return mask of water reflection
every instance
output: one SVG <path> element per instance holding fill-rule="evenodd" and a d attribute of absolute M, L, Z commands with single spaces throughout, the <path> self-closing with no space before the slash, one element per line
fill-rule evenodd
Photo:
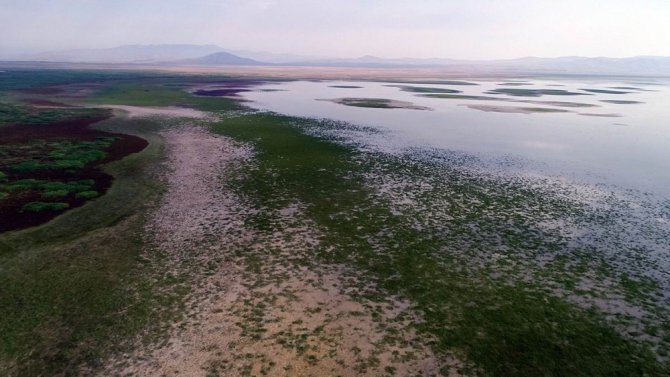
<path fill-rule="evenodd" d="M 389 131 L 371 139 L 370 143 L 378 147 L 399 149 L 419 147 L 439 148 L 483 156 L 488 160 L 516 158 L 524 168 L 541 170 L 547 174 L 654 192 L 670 199 L 670 87 L 664 82 L 633 82 L 609 80 L 565 80 L 456 81 L 448 82 L 434 80 L 413 84 L 389 82 L 300 81 L 261 85 L 260 90 L 242 93 L 252 106 L 290 115 L 331 119 L 369 126 Z M 385 99 L 412 104 L 413 109 L 346 106 L 344 99 Z M 422 112 L 416 108 L 432 109 Z M 280 88 L 285 91 L 267 91 Z"/>

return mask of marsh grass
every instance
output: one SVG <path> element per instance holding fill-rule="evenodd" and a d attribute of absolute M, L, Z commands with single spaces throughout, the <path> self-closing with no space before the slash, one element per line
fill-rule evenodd
<path fill-rule="evenodd" d="M 113 137 L 99 137 L 92 141 L 79 141 L 63 140 L 51 141 L 37 140 L 27 143 L 18 145 L 0 146 L 0 154 L 8 161 L 13 161 L 11 165 L 5 166 L 6 170 L 21 173 L 26 173 L 44 170 L 59 170 L 76 171 L 85 168 L 89 163 L 103 159 L 108 155 L 105 151 L 119 138 Z"/>
<path fill-rule="evenodd" d="M 589 93 L 573 92 L 561 89 L 536 89 L 514 88 L 499 88 L 484 92 L 487 94 L 502 94 L 517 97 L 540 97 L 544 95 L 569 96 L 590 95 Z"/>
<path fill-rule="evenodd" d="M 406 165 L 389 157 L 376 154 L 365 154 L 327 139 L 311 136 L 305 129 L 330 127 L 326 123 L 265 113 L 255 113 L 226 119 L 212 127 L 215 131 L 255 146 L 258 161 L 235 185 L 241 194 L 253 200 L 258 208 L 279 209 L 294 201 L 304 203 L 309 217 L 324 230 L 323 248 L 318 257 L 325 261 L 348 264 L 367 272 L 382 289 L 366 295 L 399 294 L 410 298 L 425 320 L 418 328 L 437 337 L 436 350 L 457 351 L 466 361 L 463 372 L 495 376 L 628 376 L 663 375 L 668 372 L 667 366 L 661 365 L 647 347 L 625 338 L 608 325 L 598 312 L 583 310 L 559 298 L 547 294 L 539 287 L 529 283 L 496 281 L 488 275 L 489 271 L 470 267 L 462 253 L 485 246 L 480 239 L 499 234 L 507 245 L 523 254 L 539 248 L 558 251 L 564 247 L 560 240 L 526 228 L 522 222 L 510 227 L 505 219 L 491 218 L 466 208 L 460 208 L 461 223 L 446 224 L 448 237 L 415 229 L 410 218 L 390 211 L 390 204 L 377 196 L 365 183 L 364 176 L 379 166 L 394 166 L 398 169 L 409 169 Z M 477 197 L 482 211 L 490 209 L 512 210 L 529 199 L 558 212 L 568 209 L 560 202 L 553 203 L 527 190 L 519 189 L 512 193 L 488 194 L 480 188 L 480 182 L 457 176 L 453 185 L 454 205 L 460 198 Z M 472 223 L 478 223 L 476 234 L 472 233 Z M 262 229 L 266 220 L 257 225 Z"/>
<path fill-rule="evenodd" d="M 38 110 L 29 106 L 20 105 L 0 102 L 0 125 L 7 124 L 22 124 L 41 125 L 70 119 L 79 118 L 86 116 L 94 116 L 99 115 L 100 111 L 96 109 L 84 108 L 43 109 Z"/>

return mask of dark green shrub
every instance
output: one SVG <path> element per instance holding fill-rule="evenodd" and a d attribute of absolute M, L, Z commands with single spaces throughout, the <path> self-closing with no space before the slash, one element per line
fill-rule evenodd
<path fill-rule="evenodd" d="M 75 197 L 77 198 L 84 199 L 91 199 L 96 197 L 99 195 L 97 191 L 93 191 L 91 190 L 89 191 L 84 191 L 77 193 Z"/>
<path fill-rule="evenodd" d="M 6 187 L 10 191 L 14 191 L 30 189 L 36 189 L 40 188 L 45 181 L 34 179 L 24 179 L 13 182 Z"/>
<path fill-rule="evenodd" d="M 11 166 L 10 169 L 14 171 L 21 172 L 33 172 L 33 171 L 49 169 L 49 165 L 43 164 L 36 161 L 26 161 Z"/>
<path fill-rule="evenodd" d="M 55 202 L 32 202 L 24 205 L 22 208 L 23 211 L 36 212 L 40 212 L 50 210 L 56 211 L 65 209 L 69 207 L 69 203 Z"/>
<path fill-rule="evenodd" d="M 42 197 L 48 198 L 51 197 L 63 197 L 68 195 L 70 193 L 66 190 L 53 190 L 49 191 L 45 191 L 42 193 Z"/>

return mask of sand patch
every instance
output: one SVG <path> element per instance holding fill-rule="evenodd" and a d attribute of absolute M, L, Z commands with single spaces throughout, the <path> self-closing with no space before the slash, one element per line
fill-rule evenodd
<path fill-rule="evenodd" d="M 101 105 L 96 107 L 98 107 L 116 110 L 120 110 L 126 114 L 129 118 L 140 117 L 160 116 L 165 117 L 194 118 L 211 118 L 212 115 L 206 112 L 201 111 L 189 108 L 177 107 L 146 107 L 122 105 Z"/>

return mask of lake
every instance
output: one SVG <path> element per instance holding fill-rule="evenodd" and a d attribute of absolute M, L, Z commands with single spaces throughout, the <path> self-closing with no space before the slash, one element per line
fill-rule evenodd
<path fill-rule="evenodd" d="M 366 144 L 391 152 L 400 152 L 412 148 L 430 148 L 476 156 L 485 167 L 517 174 L 541 175 L 583 183 L 605 185 L 611 190 L 648 192 L 670 199 L 670 86 L 668 81 L 644 79 L 590 79 L 517 79 L 448 81 L 435 79 L 418 82 L 298 81 L 262 84 L 254 91 L 241 93 L 251 107 L 297 116 L 331 119 L 374 128 L 384 131 L 366 138 Z M 361 99 L 385 99 L 423 109 L 380 108 Z"/>

